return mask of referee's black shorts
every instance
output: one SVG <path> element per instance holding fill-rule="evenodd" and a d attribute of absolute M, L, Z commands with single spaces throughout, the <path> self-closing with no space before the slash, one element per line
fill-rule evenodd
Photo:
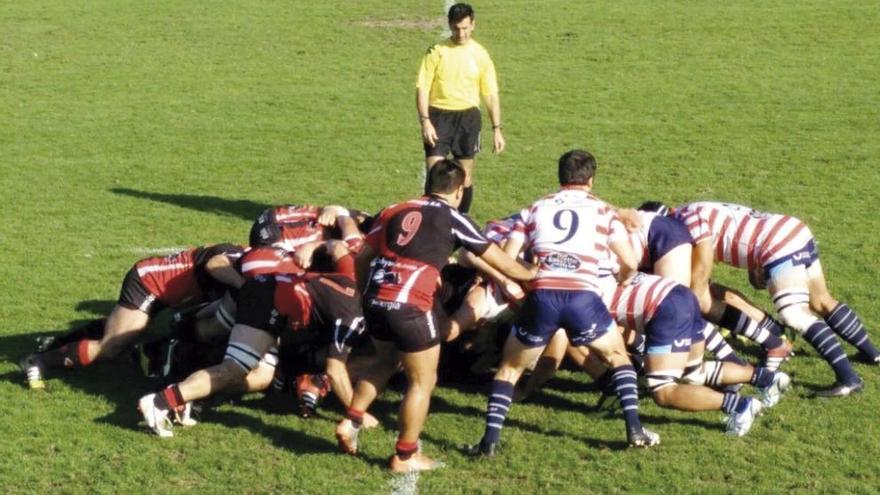
<path fill-rule="evenodd" d="M 473 159 L 480 149 L 481 113 L 477 107 L 459 111 L 447 110 L 430 107 L 429 112 L 430 120 L 434 127 L 438 138 L 434 146 L 424 143 L 424 147 L 426 156 L 439 156 L 446 157 L 450 152 L 455 159 Z"/>

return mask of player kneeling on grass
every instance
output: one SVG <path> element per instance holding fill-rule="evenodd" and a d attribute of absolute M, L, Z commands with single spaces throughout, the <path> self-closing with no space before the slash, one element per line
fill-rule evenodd
<path fill-rule="evenodd" d="M 645 337 L 645 375 L 654 400 L 659 406 L 688 411 L 721 410 L 728 414 L 727 434 L 741 436 L 748 432 L 756 416 L 762 409 L 774 406 L 790 385 L 790 379 L 785 373 L 764 368 L 754 368 L 750 365 L 719 361 L 703 362 L 704 348 L 704 329 L 707 324 L 700 315 L 697 299 L 688 288 L 673 281 L 655 275 L 639 274 L 628 284 L 620 287 L 610 296 L 609 309 L 616 321 L 624 327 L 643 333 Z M 761 401 L 749 397 L 742 397 L 736 392 L 720 392 L 710 387 L 749 383 L 760 389 Z"/>
<path fill-rule="evenodd" d="M 183 382 L 172 385 L 158 393 L 146 395 L 140 399 L 138 406 L 149 428 L 162 437 L 173 437 L 171 413 L 181 413 L 189 402 L 203 398 L 222 390 L 248 388 L 248 380 L 264 383 L 271 381 L 277 359 L 274 351 L 279 336 L 284 332 L 298 332 L 310 327 L 319 329 L 318 334 L 329 343 L 326 370 L 336 395 L 345 406 L 351 403 L 352 391 L 345 363 L 350 349 L 351 340 L 361 334 L 364 327 L 360 293 L 357 289 L 354 277 L 354 260 L 342 242 L 332 241 L 328 247 L 336 267 L 336 272 L 323 274 L 281 275 L 258 277 L 245 283 L 238 296 L 236 319 L 223 362 L 218 365 L 193 373 Z M 265 371 L 267 376 L 254 378 Z"/>
<path fill-rule="evenodd" d="M 168 307 L 181 307 L 217 299 L 225 293 L 227 288 L 240 286 L 243 280 L 232 267 L 233 261 L 242 252 L 240 247 L 228 244 L 210 246 L 191 249 L 167 256 L 146 258 L 136 263 L 125 277 L 118 301 L 107 320 L 100 339 L 86 338 L 43 352 L 26 356 L 20 362 L 21 368 L 26 374 L 31 388 L 44 388 L 43 377 L 45 370 L 63 367 L 70 368 L 87 366 L 99 359 L 112 358 L 127 348 L 144 330 L 152 317 L 162 309 Z"/>
<path fill-rule="evenodd" d="M 862 390 L 864 383 L 856 373 L 834 334 L 838 335 L 857 348 L 866 361 L 880 365 L 880 353 L 870 340 L 858 317 L 847 305 L 836 300 L 829 294 L 813 235 L 803 222 L 790 216 L 760 212 L 744 206 L 714 202 L 697 202 L 677 207 L 671 214 L 685 223 L 696 243 L 694 250 L 692 286 L 704 313 L 711 307 L 712 297 L 709 288 L 709 281 L 714 263 L 720 262 L 748 270 L 751 282 L 758 287 L 766 286 L 782 321 L 797 331 L 813 346 L 832 368 L 836 376 L 835 384 L 815 394 L 822 397 L 843 397 Z"/>

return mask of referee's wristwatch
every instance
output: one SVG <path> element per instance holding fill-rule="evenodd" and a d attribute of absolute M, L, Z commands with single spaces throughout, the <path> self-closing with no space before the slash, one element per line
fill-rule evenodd
<path fill-rule="evenodd" d="M 503 130 L 503 126 L 500 124 L 496 125 L 493 125 L 492 128 L 494 130 Z"/>

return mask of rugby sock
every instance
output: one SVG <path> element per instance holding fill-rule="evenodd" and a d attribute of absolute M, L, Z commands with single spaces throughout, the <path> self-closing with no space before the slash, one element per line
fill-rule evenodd
<path fill-rule="evenodd" d="M 154 404 L 157 408 L 167 409 L 173 411 L 177 411 L 182 410 L 186 404 L 176 383 L 167 387 L 155 395 Z"/>
<path fill-rule="evenodd" d="M 464 188 L 462 199 L 458 209 L 462 213 L 468 213 L 470 209 L 472 203 L 473 197 L 473 186 L 468 186 Z"/>
<path fill-rule="evenodd" d="M 712 353 L 715 357 L 724 362 L 730 362 L 741 365 L 748 364 L 738 356 L 733 348 L 727 342 L 714 326 L 709 323 L 704 329 L 704 335 L 706 343 L 706 350 Z"/>
<path fill-rule="evenodd" d="M 43 353 L 37 354 L 33 357 L 34 362 L 39 366 L 45 369 L 64 367 L 72 368 L 79 366 L 87 366 L 93 361 L 89 359 L 88 350 L 89 340 L 81 340 Z"/>
<path fill-rule="evenodd" d="M 363 422 L 364 411 L 360 411 L 349 407 L 346 413 L 346 418 L 350 420 L 354 428 L 360 428 Z"/>
<path fill-rule="evenodd" d="M 510 407 L 514 390 L 514 384 L 506 381 L 498 380 L 493 380 L 488 402 L 486 420 L 486 426 L 482 442 L 484 445 L 499 442 L 502 428 Z"/>
<path fill-rule="evenodd" d="M 733 414 L 737 409 L 741 401 L 741 398 L 738 393 L 734 392 L 724 392 L 722 403 L 721 410 L 727 414 Z"/>
<path fill-rule="evenodd" d="M 835 308 L 825 319 L 829 326 L 848 343 L 856 347 L 862 353 L 871 359 L 878 357 L 880 353 L 870 340 L 866 330 L 856 313 L 849 308 L 846 304 L 841 302 Z"/>
<path fill-rule="evenodd" d="M 775 376 L 774 372 L 766 368 L 761 368 L 755 367 L 749 383 L 759 388 L 765 388 L 771 384 Z"/>
<path fill-rule="evenodd" d="M 747 338 L 756 342 L 766 349 L 770 349 L 775 348 L 783 344 L 781 338 L 773 333 L 761 324 L 765 321 L 758 322 L 750 318 L 740 310 L 730 305 L 727 305 L 720 319 L 719 324 L 737 334 L 743 335 Z"/>
<path fill-rule="evenodd" d="M 625 422 L 628 429 L 636 429 L 641 430 L 642 426 L 638 414 L 638 398 L 637 375 L 632 365 L 624 365 L 613 369 L 612 382 L 620 403 L 623 408 Z"/>
<path fill-rule="evenodd" d="M 396 452 L 398 456 L 401 460 L 405 460 L 409 459 L 413 455 L 418 452 L 418 442 L 406 442 L 400 439 L 398 439 L 395 446 Z"/>
<path fill-rule="evenodd" d="M 859 381 L 859 377 L 854 371 L 843 349 L 832 331 L 825 322 L 821 320 L 817 320 L 812 324 L 803 335 L 804 339 L 811 344 L 828 363 L 833 369 L 838 381 L 847 384 L 855 383 Z"/>
<path fill-rule="evenodd" d="M 633 342 L 626 346 L 631 361 L 637 373 L 642 371 L 644 367 L 644 357 L 646 338 L 641 334 L 636 333 Z"/>
<path fill-rule="evenodd" d="M 759 324 L 760 327 L 765 329 L 775 336 L 782 337 L 784 334 L 785 327 L 782 323 L 776 320 L 769 315 L 765 315 Z"/>

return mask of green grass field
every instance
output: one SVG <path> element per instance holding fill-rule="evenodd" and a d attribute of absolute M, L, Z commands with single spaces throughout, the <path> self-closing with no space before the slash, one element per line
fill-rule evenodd
<path fill-rule="evenodd" d="M 0 489 L 5 493 L 385 493 L 413 488 L 414 479 L 393 478 L 383 469 L 395 439 L 397 393 L 390 393 L 376 406 L 383 427 L 363 433 L 361 459 L 336 455 L 332 432 L 341 410 L 332 406 L 308 422 L 264 405 L 259 395 L 215 408 L 203 424 L 165 442 L 137 427 L 136 399 L 156 386 L 122 361 L 50 379 L 46 391 L 28 391 L 15 363 L 38 335 L 60 331 L 110 310 L 126 270 L 138 259 L 164 249 L 225 241 L 245 243 L 250 222 L 265 205 L 283 203 L 344 204 L 370 210 L 420 193 L 422 156 L 413 92 L 417 65 L 426 47 L 442 38 L 442 0 L 327 2 L 133 2 L 121 0 L 79 3 L 54 1 L 6 2 L 0 9 L 0 192 L 6 213 L 0 227 Z M 875 3 L 850 1 L 708 2 L 599 2 L 498 0 L 477 2 L 477 38 L 491 51 L 499 73 L 508 150 L 498 158 L 486 152 L 478 159 L 474 216 L 482 221 L 508 213 L 555 188 L 555 158 L 573 146 L 588 148 L 599 158 L 598 195 L 616 204 L 634 205 L 644 200 L 724 199 L 801 217 L 817 236 L 832 291 L 859 312 L 875 339 L 880 339 L 880 311 L 873 292 L 880 275 L 880 91 L 880 11 Z M 832 372 L 801 339 L 787 367 L 797 386 L 741 440 L 723 436 L 719 413 L 672 413 L 642 399 L 643 421 L 662 435 L 664 445 L 647 451 L 625 451 L 620 417 L 589 411 L 598 395 L 580 390 L 587 380 L 564 373 L 535 402 L 514 406 L 504 434 L 505 454 L 486 463 L 465 459 L 455 447 L 481 435 L 485 400 L 481 387 L 438 389 L 423 440 L 424 450 L 445 460 L 449 468 L 420 476 L 416 485 L 420 493 L 876 493 L 880 488 L 880 369 L 855 365 L 868 384 L 863 395 L 829 402 L 807 398 L 813 388 L 832 382 Z M 720 269 L 719 280 L 746 289 L 744 275 Z M 766 295 L 745 291 L 766 306 Z"/>

